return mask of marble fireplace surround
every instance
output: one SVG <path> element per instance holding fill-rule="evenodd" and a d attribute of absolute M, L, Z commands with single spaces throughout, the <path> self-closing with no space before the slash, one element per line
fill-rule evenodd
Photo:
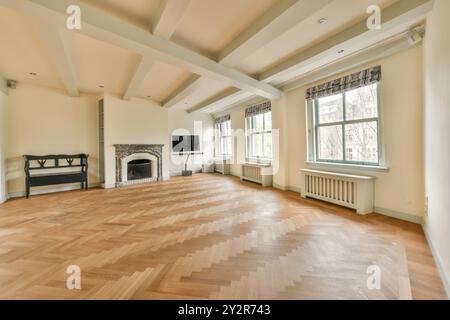
<path fill-rule="evenodd" d="M 130 184 L 129 181 L 124 181 L 124 167 L 126 167 L 126 161 L 143 158 L 151 159 L 153 165 L 156 161 L 156 166 L 152 168 L 152 178 L 148 179 L 138 180 L 133 181 L 131 184 L 143 182 L 159 181 L 163 180 L 162 167 L 162 153 L 164 145 L 162 144 L 114 144 L 115 149 L 116 163 L 116 186 L 121 186 L 126 184 Z M 153 169 L 156 167 L 156 170 Z"/>

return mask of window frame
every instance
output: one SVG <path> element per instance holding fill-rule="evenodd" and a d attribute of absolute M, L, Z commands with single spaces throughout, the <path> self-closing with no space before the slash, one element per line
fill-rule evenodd
<path fill-rule="evenodd" d="M 216 135 L 215 140 L 216 138 L 215 149 L 215 156 L 220 157 L 230 157 L 232 156 L 233 148 L 232 143 L 233 139 L 232 138 L 233 136 L 231 130 L 231 120 L 232 119 L 221 122 L 219 122 L 215 124 L 216 128 Z M 224 153 L 222 149 L 223 143 L 223 141 L 229 139 L 231 152 L 230 154 L 226 153 Z M 229 135 L 227 135 L 223 134 L 222 126 L 221 125 L 225 123 L 229 123 Z"/>
<path fill-rule="evenodd" d="M 382 89 L 381 82 L 376 82 L 377 98 L 377 110 L 378 116 L 374 117 L 354 120 L 346 120 L 346 92 L 339 93 L 342 95 L 343 107 L 343 119 L 344 120 L 321 124 L 319 122 L 319 106 L 318 102 L 319 98 L 307 101 L 307 106 L 306 110 L 307 118 L 307 129 L 308 139 L 307 143 L 308 153 L 308 157 L 307 162 L 310 163 L 345 165 L 350 166 L 373 168 L 386 168 L 384 149 L 383 116 L 383 110 Z M 346 159 L 346 144 L 345 127 L 346 125 L 362 123 L 368 123 L 371 122 L 376 122 L 377 128 L 377 132 L 378 162 L 369 162 L 349 160 Z M 319 152 L 318 132 L 320 127 L 335 126 L 338 125 L 342 126 L 342 144 L 343 160 L 320 159 Z"/>
<path fill-rule="evenodd" d="M 268 111 L 251 116 L 245 118 L 245 125 L 246 147 L 246 161 L 255 163 L 270 164 L 273 160 L 273 151 L 272 118 L 272 111 Z M 256 135 L 261 135 L 262 139 L 261 138 L 262 148 L 262 154 L 265 155 L 265 134 L 269 134 L 269 132 L 271 137 L 272 153 L 271 157 L 260 156 L 256 156 L 250 155 L 253 150 L 252 137 Z M 256 131 L 255 118 L 259 115 L 263 115 L 263 129 L 260 131 Z M 271 120 L 270 129 L 266 129 L 266 119 L 265 114 L 271 113 Z M 249 128 L 249 118 L 251 121 L 251 128 Z"/>

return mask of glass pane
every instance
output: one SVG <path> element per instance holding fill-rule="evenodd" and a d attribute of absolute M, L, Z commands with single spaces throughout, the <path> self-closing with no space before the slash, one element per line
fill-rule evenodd
<path fill-rule="evenodd" d="M 324 160 L 343 160 L 343 149 L 342 128 L 341 124 L 334 126 L 327 126 L 318 128 L 318 149 L 319 153 L 318 155 L 319 159 Z"/>
<path fill-rule="evenodd" d="M 254 117 L 255 125 L 254 130 L 255 128 L 255 131 L 259 132 L 263 130 L 263 128 L 264 114 L 259 114 L 255 116 Z"/>
<path fill-rule="evenodd" d="M 263 155 L 263 151 L 262 134 L 255 134 L 253 135 L 252 136 L 252 154 L 249 156 L 258 157 L 262 157 Z"/>
<path fill-rule="evenodd" d="M 272 117 L 271 112 L 268 112 L 264 113 L 265 130 L 268 131 L 270 131 L 272 128 Z"/>
<path fill-rule="evenodd" d="M 360 88 L 346 92 L 346 120 L 354 120 L 370 118 L 376 118 L 378 115 L 378 103 L 377 88 L 377 84 L 370 85 Z"/>
<path fill-rule="evenodd" d="M 264 133 L 264 157 L 268 158 L 272 158 L 272 133 Z"/>
<path fill-rule="evenodd" d="M 231 134 L 231 121 L 227 121 L 226 124 L 226 128 L 227 134 L 225 135 L 230 136 Z"/>
<path fill-rule="evenodd" d="M 342 93 L 337 95 L 331 96 L 318 99 L 318 115 L 320 124 L 336 122 L 343 121 L 343 97 Z"/>
<path fill-rule="evenodd" d="M 231 137 L 228 137 L 226 138 L 227 142 L 227 146 L 226 153 L 227 155 L 231 155 L 232 154 L 231 147 L 231 141 L 232 143 Z"/>
<path fill-rule="evenodd" d="M 371 122 L 367 122 L 345 125 L 346 145 L 346 160 L 351 161 L 378 164 L 378 141 L 377 122 L 373 121 Z"/>

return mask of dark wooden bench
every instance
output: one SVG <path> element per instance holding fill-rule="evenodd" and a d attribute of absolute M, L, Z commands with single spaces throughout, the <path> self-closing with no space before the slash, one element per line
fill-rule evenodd
<path fill-rule="evenodd" d="M 46 155 L 42 156 L 28 155 L 24 155 L 25 165 L 25 175 L 26 197 L 29 198 L 31 186 L 32 187 L 71 183 L 81 183 L 81 188 L 87 190 L 88 188 L 88 154 L 77 154 L 75 155 Z M 80 170 L 67 170 L 67 169 L 77 168 Z M 43 171 L 52 171 L 51 174 Z M 38 172 L 41 171 L 41 173 L 31 173 L 34 172 Z"/>

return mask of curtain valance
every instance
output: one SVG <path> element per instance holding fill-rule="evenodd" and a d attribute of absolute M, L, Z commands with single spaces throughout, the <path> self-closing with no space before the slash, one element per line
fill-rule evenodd
<path fill-rule="evenodd" d="M 268 101 L 257 105 L 255 105 L 246 109 L 245 113 L 245 117 L 251 117 L 260 114 L 268 112 L 272 111 L 271 110 L 271 103 L 272 102 Z"/>
<path fill-rule="evenodd" d="M 333 95 L 368 85 L 381 81 L 381 66 L 375 66 L 377 67 L 370 68 L 335 80 L 306 89 L 306 99 L 309 100 L 320 98 Z"/>
<path fill-rule="evenodd" d="M 231 118 L 230 119 L 230 114 L 228 114 L 223 116 L 222 116 L 215 119 L 215 123 L 217 124 L 218 123 L 222 123 L 230 120 Z"/>

